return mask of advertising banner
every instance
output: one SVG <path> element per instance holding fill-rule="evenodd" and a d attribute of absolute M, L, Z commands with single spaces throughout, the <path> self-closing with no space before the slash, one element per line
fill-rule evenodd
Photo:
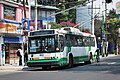
<path fill-rule="evenodd" d="M 27 19 L 22 19 L 22 24 L 23 30 L 26 30 L 31 31 L 35 30 L 35 20 L 30 20 L 26 18 Z M 43 25 L 42 24 L 42 20 L 37 20 L 37 27 L 38 31 L 40 29 L 42 29 Z"/>

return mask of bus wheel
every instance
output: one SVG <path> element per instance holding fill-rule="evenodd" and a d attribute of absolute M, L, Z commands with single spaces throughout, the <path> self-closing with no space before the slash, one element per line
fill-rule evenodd
<path fill-rule="evenodd" d="M 73 66 L 73 56 L 71 55 L 69 55 L 69 61 L 68 68 L 74 67 Z"/>

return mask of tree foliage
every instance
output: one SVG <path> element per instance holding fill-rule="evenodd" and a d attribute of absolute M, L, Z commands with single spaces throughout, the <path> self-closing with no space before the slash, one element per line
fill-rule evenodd
<path fill-rule="evenodd" d="M 99 37 L 102 38 L 101 34 L 102 34 L 102 30 L 101 31 L 102 21 L 97 18 L 95 18 L 95 20 L 94 20 L 94 25 L 95 27 L 94 27 L 95 29 L 94 29 L 95 30 L 95 35 L 96 35 L 96 37 Z M 97 39 L 99 39 L 97 38 Z M 98 41 L 98 40 L 97 41 Z"/>
<path fill-rule="evenodd" d="M 56 18 L 57 23 L 59 23 L 63 21 L 70 21 L 76 23 L 76 9 L 72 9 L 66 12 L 64 12 L 62 13 L 57 15 Z M 83 4 L 88 0 L 59 0 L 59 4 L 60 3 L 62 4 L 57 6 L 60 10 L 58 11 L 61 11 L 75 6 L 82 4 Z"/>
<path fill-rule="evenodd" d="M 111 9 L 108 16 L 107 25 L 108 23 L 107 27 L 108 25 L 107 30 L 110 34 L 108 36 L 108 41 L 113 42 L 115 45 L 116 47 L 118 42 L 119 36 L 119 31 L 118 31 L 120 27 L 120 20 L 118 19 L 118 15 L 117 15 L 115 10 L 113 9 L 112 11 Z"/>
<path fill-rule="evenodd" d="M 50 22 L 49 24 L 51 25 L 51 29 L 55 29 L 60 28 L 63 26 L 60 24 L 58 24 L 54 22 Z"/>

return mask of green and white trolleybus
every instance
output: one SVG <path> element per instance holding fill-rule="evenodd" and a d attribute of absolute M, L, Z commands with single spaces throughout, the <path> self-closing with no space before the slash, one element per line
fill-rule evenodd
<path fill-rule="evenodd" d="M 42 67 L 43 69 L 46 68 L 53 66 L 63 66 L 68 65 L 68 67 L 72 67 L 73 65 L 78 63 L 83 62 L 91 63 L 91 61 L 95 60 L 97 55 L 97 51 L 96 53 L 97 48 L 96 39 L 95 35 L 93 35 L 89 33 L 85 33 L 80 31 L 79 29 L 71 27 L 64 27 L 60 29 L 46 29 L 34 31 L 32 31 L 29 33 L 28 42 L 28 53 L 29 51 L 27 66 L 30 67 Z"/>

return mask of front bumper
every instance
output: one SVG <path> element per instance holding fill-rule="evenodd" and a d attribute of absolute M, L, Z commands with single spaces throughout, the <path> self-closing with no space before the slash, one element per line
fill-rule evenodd
<path fill-rule="evenodd" d="M 52 61 L 46 62 L 48 61 L 44 62 L 38 62 L 40 61 L 35 62 L 31 61 L 33 62 L 29 61 L 27 63 L 28 68 L 29 67 L 37 67 L 50 66 L 60 66 L 59 61 Z"/>

